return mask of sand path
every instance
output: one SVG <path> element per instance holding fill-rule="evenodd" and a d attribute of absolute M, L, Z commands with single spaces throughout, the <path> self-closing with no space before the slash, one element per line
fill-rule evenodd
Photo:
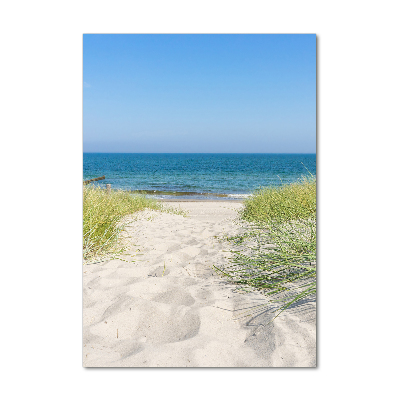
<path fill-rule="evenodd" d="M 316 367 L 316 341 L 315 302 L 309 302 L 287 312 L 270 324 L 268 312 L 237 319 L 246 307 L 267 303 L 261 294 L 238 294 L 209 267 L 227 263 L 229 242 L 216 239 L 226 234 L 233 234 L 237 228 L 234 222 L 240 202 L 192 202 L 170 203 L 188 211 L 188 216 L 145 211 L 139 214 L 127 230 L 131 242 L 138 246 L 130 251 L 134 263 L 117 260 L 83 266 L 83 366 L 88 367 L 261 367 L 265 366 L 284 367 Z"/>

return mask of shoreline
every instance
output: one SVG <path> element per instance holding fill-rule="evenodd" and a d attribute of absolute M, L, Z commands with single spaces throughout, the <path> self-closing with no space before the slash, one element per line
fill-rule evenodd
<path fill-rule="evenodd" d="M 161 202 L 201 202 L 199 203 L 205 202 L 209 202 L 222 203 L 227 202 L 225 203 L 230 203 L 234 202 L 243 203 L 244 199 L 231 199 L 229 200 L 225 198 L 221 200 L 211 199 L 185 199 L 176 198 L 172 199 L 154 199 Z"/>
<path fill-rule="evenodd" d="M 252 197 L 253 193 L 245 194 L 238 194 L 237 197 L 232 197 L 236 195 L 234 194 L 208 193 L 201 193 L 193 192 L 193 195 L 186 192 L 176 192 L 173 194 L 169 193 L 171 192 L 155 191 L 131 190 L 127 189 L 123 189 L 115 188 L 111 187 L 111 190 L 122 191 L 134 195 L 143 195 L 155 200 L 163 202 L 231 202 L 242 202 L 247 199 Z M 164 198 L 152 197 L 155 196 L 161 196 L 159 195 L 170 196 L 170 198 Z M 101 187 L 102 190 L 106 191 L 108 189 Z"/>
<path fill-rule="evenodd" d="M 242 201 L 252 196 L 252 193 L 221 193 L 199 192 L 181 192 L 177 191 L 173 192 L 168 191 L 140 190 L 125 190 L 132 194 L 136 194 L 148 196 L 159 201 L 168 201 L 177 202 L 181 201 L 186 202 L 197 201 L 195 202 L 208 201 L 217 201 L 215 202 L 224 201 Z M 159 196 L 169 196 L 167 197 L 157 197 Z"/>

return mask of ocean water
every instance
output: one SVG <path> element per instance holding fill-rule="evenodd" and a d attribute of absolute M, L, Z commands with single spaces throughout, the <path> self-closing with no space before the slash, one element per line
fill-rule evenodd
<path fill-rule="evenodd" d="M 260 187 L 274 187 L 299 180 L 303 176 L 316 175 L 316 154 L 149 154 L 107 153 L 83 153 L 83 179 L 85 180 L 105 175 L 106 179 L 95 183 L 103 188 L 107 183 L 111 184 L 113 189 L 120 189 L 134 191 L 140 191 L 152 197 L 163 199 L 198 199 L 233 200 L 248 197 L 256 189 Z"/>

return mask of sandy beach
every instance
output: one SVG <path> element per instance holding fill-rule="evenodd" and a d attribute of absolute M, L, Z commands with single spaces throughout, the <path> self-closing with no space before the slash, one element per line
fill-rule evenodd
<path fill-rule="evenodd" d="M 239 293 L 210 267 L 221 266 L 228 262 L 229 252 L 229 242 L 221 240 L 225 234 L 233 235 L 240 227 L 234 222 L 242 202 L 222 201 L 203 201 L 191 202 L 179 201 L 165 204 L 188 211 L 186 216 L 150 211 L 141 212 L 135 216 L 127 229 L 128 240 L 131 245 L 126 261 L 116 260 L 83 266 L 83 367 L 316 367 L 316 301 L 308 301 L 283 313 L 270 324 L 271 316 L 270 307 L 265 297 L 258 293 Z"/>

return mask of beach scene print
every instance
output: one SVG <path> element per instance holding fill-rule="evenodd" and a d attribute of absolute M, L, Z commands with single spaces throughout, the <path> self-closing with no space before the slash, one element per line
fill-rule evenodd
<path fill-rule="evenodd" d="M 83 233 L 82 295 L 83 305 L 82 363 L 84 367 L 317 367 L 317 269 L 316 48 L 316 34 L 199 35 L 84 34 L 83 39 Z"/>

